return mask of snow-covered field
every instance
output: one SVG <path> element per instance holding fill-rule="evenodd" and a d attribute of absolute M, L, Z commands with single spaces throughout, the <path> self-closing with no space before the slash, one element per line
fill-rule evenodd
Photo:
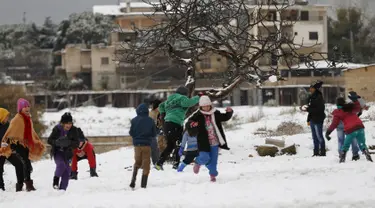
<path fill-rule="evenodd" d="M 6 192 L 0 194 L 0 207 L 22 208 L 27 207 L 54 207 L 58 208 L 83 207 L 101 207 L 105 208 L 118 207 L 249 207 L 362 207 L 374 207 L 375 201 L 374 195 L 375 187 L 375 164 L 366 161 L 362 156 L 360 161 L 351 162 L 351 152 L 347 157 L 348 161 L 344 164 L 338 164 L 336 132 L 332 133 L 332 140 L 326 144 L 330 150 L 325 158 L 312 158 L 312 140 L 305 121 L 305 114 L 294 112 L 293 108 L 261 108 L 238 107 L 234 109 L 237 117 L 232 121 L 235 128 L 226 132 L 230 151 L 221 151 L 219 158 L 219 174 L 217 183 L 210 183 L 207 171 L 204 167 L 199 175 L 193 174 L 192 166 L 186 168 L 185 173 L 178 173 L 167 164 L 163 172 L 152 170 L 149 179 L 148 189 L 144 190 L 139 188 L 140 177 L 135 192 L 128 187 L 132 172 L 124 168 L 131 166 L 133 162 L 133 148 L 126 148 L 98 155 L 98 170 L 99 178 L 89 178 L 87 161 L 82 161 L 79 165 L 79 181 L 72 181 L 66 192 L 52 190 L 52 179 L 55 166 L 53 160 L 46 160 L 34 163 L 33 180 L 38 191 L 29 193 L 23 192 L 15 194 L 15 176 L 13 167 L 8 165 L 5 168 Z M 97 133 L 106 134 L 101 129 L 109 128 L 108 133 L 119 134 L 126 134 L 129 120 L 134 114 L 133 110 L 125 109 L 110 109 L 102 108 L 100 114 L 98 108 L 81 108 L 72 112 L 76 119 L 76 124 L 87 130 L 86 134 L 93 135 Z M 284 137 L 287 144 L 298 144 L 298 154 L 294 156 L 278 156 L 274 158 L 257 156 L 254 145 L 264 144 L 264 138 L 253 133 L 259 128 L 275 129 L 282 121 L 293 121 L 299 123 L 305 127 L 306 133 Z M 365 122 L 368 144 L 375 144 L 375 121 Z M 58 120 L 62 112 L 57 113 L 49 113 L 44 116 L 46 121 Z M 375 111 L 365 112 L 364 118 Z M 117 132 L 113 133 L 116 128 L 121 128 Z"/>

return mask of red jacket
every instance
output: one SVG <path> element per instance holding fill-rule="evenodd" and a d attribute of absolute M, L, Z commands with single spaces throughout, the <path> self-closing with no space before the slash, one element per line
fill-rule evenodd
<path fill-rule="evenodd" d="M 345 112 L 341 109 L 337 109 L 333 111 L 332 116 L 333 114 L 333 119 L 328 131 L 332 132 L 339 125 L 340 121 L 343 121 L 345 134 L 349 134 L 357 130 L 365 128 L 362 122 L 356 113 L 360 112 L 361 108 L 360 104 L 357 100 L 355 103 L 354 101 L 354 109 L 350 112 Z"/>

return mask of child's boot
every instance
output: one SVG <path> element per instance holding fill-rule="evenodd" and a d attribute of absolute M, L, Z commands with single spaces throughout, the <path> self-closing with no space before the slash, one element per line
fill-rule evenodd
<path fill-rule="evenodd" d="M 33 180 L 27 180 L 26 182 L 25 180 L 26 190 L 28 192 L 33 191 L 37 191 L 36 190 L 33 184 Z"/>
<path fill-rule="evenodd" d="M 364 151 L 363 149 L 363 153 L 364 153 L 367 160 L 371 162 L 373 162 L 372 158 L 369 151 L 367 150 L 369 149 L 365 149 Z"/>
<path fill-rule="evenodd" d="M 210 175 L 210 181 L 212 182 L 216 182 L 216 176 L 212 175 Z"/>
<path fill-rule="evenodd" d="M 138 168 L 134 168 L 132 177 L 130 185 L 131 188 L 135 188 L 135 184 L 138 171 Z"/>
<path fill-rule="evenodd" d="M 22 191 L 23 187 L 23 183 L 17 183 L 16 186 L 16 192 L 18 192 Z"/>
<path fill-rule="evenodd" d="M 177 172 L 182 172 L 186 166 L 186 164 L 182 162 L 179 166 L 177 170 Z"/>
<path fill-rule="evenodd" d="M 154 168 L 159 171 L 164 170 L 162 165 L 161 165 L 157 163 L 156 163 Z"/>
<path fill-rule="evenodd" d="M 96 171 L 96 168 L 90 168 L 90 177 L 98 177 L 98 175 Z"/>
<path fill-rule="evenodd" d="M 352 157 L 352 161 L 356 161 L 360 159 L 360 156 L 358 155 L 353 155 Z"/>
<path fill-rule="evenodd" d="M 58 190 L 59 188 L 59 177 L 54 176 L 53 181 L 53 188 Z"/>
<path fill-rule="evenodd" d="M 148 175 L 142 175 L 141 186 L 141 188 L 146 188 L 147 187 Z"/>
<path fill-rule="evenodd" d="M 179 166 L 179 162 L 176 162 L 175 164 L 174 162 L 173 169 L 176 169 L 177 170 Z"/>
<path fill-rule="evenodd" d="M 346 151 L 341 151 L 343 152 L 340 152 L 339 160 L 340 158 L 339 162 L 341 163 L 344 163 L 346 158 Z"/>
<path fill-rule="evenodd" d="M 78 178 L 78 172 L 76 171 L 72 171 L 71 174 L 70 179 L 75 180 L 79 179 Z"/>

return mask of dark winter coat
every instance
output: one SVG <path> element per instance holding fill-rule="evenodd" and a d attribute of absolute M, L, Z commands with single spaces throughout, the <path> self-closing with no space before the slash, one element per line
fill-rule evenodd
<path fill-rule="evenodd" d="M 8 122 L 4 124 L 0 123 L 0 140 L 3 138 L 9 126 L 9 122 Z"/>
<path fill-rule="evenodd" d="M 334 110 L 332 114 L 333 115 L 333 119 L 331 124 L 327 131 L 331 132 L 336 128 L 337 128 L 340 123 L 340 121 L 342 121 L 344 125 L 344 130 L 345 134 L 350 134 L 357 130 L 365 128 L 361 120 L 358 116 L 357 114 L 361 109 L 360 103 L 357 101 L 352 104 L 353 105 L 353 109 L 349 112 L 345 112 L 342 108 Z"/>
<path fill-rule="evenodd" d="M 70 160 L 73 156 L 73 150 L 77 148 L 78 148 L 80 138 L 84 138 L 84 135 L 81 129 L 74 126 L 71 127 L 66 136 L 62 136 L 62 132 L 64 131 L 62 125 L 58 124 L 60 125 L 56 125 L 53 129 L 52 132 L 48 138 L 48 144 L 51 145 L 51 151 L 50 153 L 52 158 L 54 156 L 56 151 L 60 151 L 64 152 L 66 160 Z"/>
<path fill-rule="evenodd" d="M 148 108 L 146 104 L 140 104 L 137 108 L 136 110 L 137 116 L 131 120 L 131 125 L 129 133 L 130 135 L 133 139 L 133 145 L 136 146 L 150 146 L 151 144 L 152 139 L 153 139 L 157 136 L 157 132 L 156 127 L 154 120 L 150 117 L 149 116 L 149 112 Z"/>
<path fill-rule="evenodd" d="M 326 119 L 325 110 L 325 102 L 322 93 L 318 90 L 317 90 L 309 97 L 308 102 L 308 106 L 307 110 L 308 114 L 307 122 L 319 123 L 319 124 L 324 122 L 325 117 Z"/>
<path fill-rule="evenodd" d="M 192 115 L 189 119 L 188 123 L 194 122 L 198 122 L 198 135 L 197 133 L 198 150 L 201 152 L 210 152 L 211 147 L 210 146 L 208 135 L 205 124 L 205 118 L 203 114 L 199 111 L 198 111 Z M 216 124 L 219 130 L 221 135 L 225 142 L 225 143 L 226 144 L 218 146 L 222 149 L 229 150 L 223 128 L 221 122 L 224 122 L 230 120 L 233 114 L 233 110 L 232 112 L 221 113 L 218 109 L 214 113 Z M 186 126 L 189 128 L 191 128 L 190 124 Z"/>

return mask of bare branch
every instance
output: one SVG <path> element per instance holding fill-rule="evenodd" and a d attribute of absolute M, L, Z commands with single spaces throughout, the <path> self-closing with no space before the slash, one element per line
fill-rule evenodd
<path fill-rule="evenodd" d="M 235 88 L 244 81 L 254 84 L 258 86 L 267 81 L 270 76 L 280 77 L 280 66 L 290 69 L 299 64 L 304 64 L 314 67 L 312 63 L 317 60 L 327 60 L 325 52 L 315 51 L 315 47 L 320 47 L 319 43 L 307 45 L 304 41 L 296 42 L 292 27 L 298 20 L 298 14 L 293 12 L 292 5 L 286 0 L 284 4 L 278 4 L 273 1 L 260 0 L 258 4 L 250 5 L 247 0 L 217 0 L 213 1 L 201 0 L 159 0 L 153 3 L 143 0 L 154 7 L 154 13 L 146 16 L 156 24 L 146 28 L 132 28 L 136 37 L 132 42 L 124 43 L 124 52 L 120 55 L 119 62 L 126 62 L 138 65 L 143 64 L 156 55 L 164 54 L 180 65 L 186 67 L 186 84 L 192 96 L 195 88 L 196 73 L 205 73 L 196 70 L 196 64 L 205 56 L 218 55 L 227 61 L 228 65 L 225 72 L 226 80 L 230 85 L 222 89 L 215 90 L 207 93 L 212 99 L 223 99 Z M 301 50 L 310 51 L 303 56 L 304 61 L 301 63 Z M 331 67 L 335 67 L 334 61 Z"/>

